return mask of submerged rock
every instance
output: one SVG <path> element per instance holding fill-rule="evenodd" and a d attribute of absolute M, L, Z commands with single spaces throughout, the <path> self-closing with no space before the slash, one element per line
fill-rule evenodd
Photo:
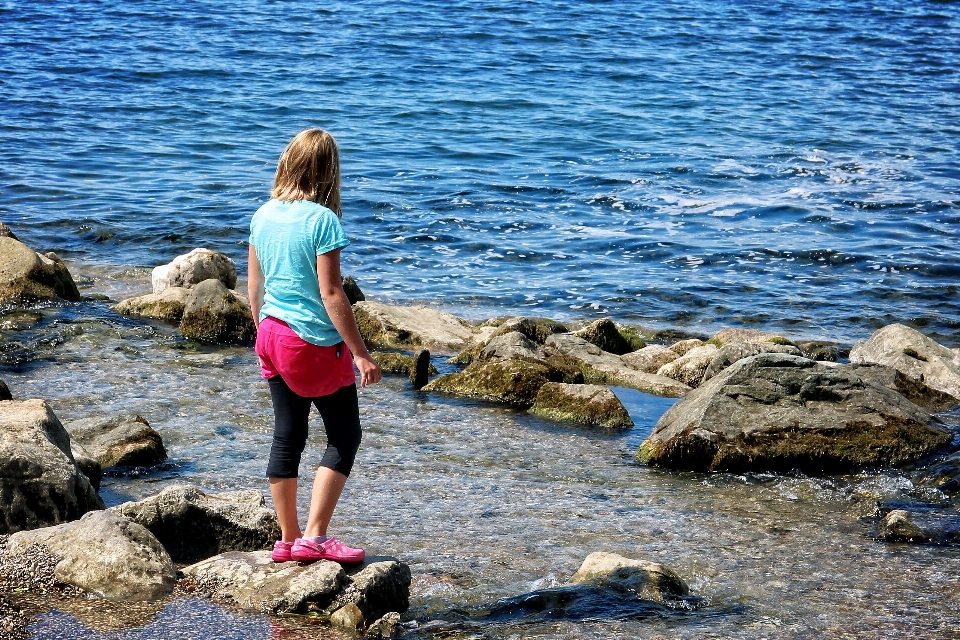
<path fill-rule="evenodd" d="M 228 289 L 220 280 L 208 279 L 195 286 L 192 290 L 185 306 L 179 330 L 182 335 L 191 339 L 214 342 L 244 342 L 252 340 L 256 337 L 256 328 L 253 322 L 249 301 L 244 297 Z"/>
<path fill-rule="evenodd" d="M 167 456 L 160 434 L 152 428 L 143 417 L 130 415 L 106 419 L 92 418 L 68 422 L 66 427 L 72 438 L 96 459 L 104 469 L 116 466 L 152 466 L 165 460 Z"/>
<path fill-rule="evenodd" d="M 630 353 L 646 346 L 642 339 L 636 332 L 626 332 L 626 336 L 610 319 L 599 319 L 574 334 L 608 352 L 618 355 Z"/>
<path fill-rule="evenodd" d="M 224 254 L 204 248 L 197 248 L 186 254 L 177 256 L 168 264 L 155 267 L 152 272 L 152 285 L 154 294 L 158 294 L 170 287 L 178 287 L 189 288 L 206 280 L 215 279 L 221 282 L 228 289 L 235 289 L 237 277 L 236 263 Z"/>
<path fill-rule="evenodd" d="M 109 510 L 149 529 L 163 545 L 175 562 L 195 562 L 227 551 L 252 551 L 271 546 L 281 535 L 274 510 L 265 507 L 264 497 L 259 491 L 253 490 L 208 495 L 192 485 L 174 485 L 166 488 L 157 495 L 138 502 L 127 502 Z"/>
<path fill-rule="evenodd" d="M 152 293 L 142 296 L 126 299 L 112 308 L 120 314 L 135 317 L 143 317 L 156 319 L 178 324 L 182 318 L 191 293 L 190 289 L 182 287 L 167 287 L 159 293 Z"/>
<path fill-rule="evenodd" d="M 71 451 L 69 435 L 46 402 L 39 400 L 9 401 L 0 402 L 0 534 L 38 528 L 77 519 L 89 510 L 102 509 L 104 505 L 90 481 L 78 468 Z"/>
<path fill-rule="evenodd" d="M 850 362 L 855 364 L 868 363 L 883 364 L 894 368 L 908 376 L 918 380 L 933 388 L 960 399 L 960 351 L 943 346 L 919 332 L 901 324 L 893 324 L 882 328 L 874 333 L 866 342 L 861 341 L 855 344 L 850 353 Z"/>
<path fill-rule="evenodd" d="M 423 306 L 402 307 L 364 301 L 352 305 L 361 335 L 368 347 L 399 347 L 403 348 L 420 347 L 434 348 L 447 352 L 460 350 L 474 343 L 479 331 L 476 327 L 462 319 L 450 314 Z"/>
<path fill-rule="evenodd" d="M 629 367 L 645 373 L 650 373 L 655 374 L 663 366 L 675 360 L 679 357 L 677 353 L 670 349 L 661 345 L 648 345 L 640 349 L 621 356 L 621 361 Z"/>
<path fill-rule="evenodd" d="M 567 584 L 602 586 L 631 590 L 644 599 L 662 602 L 678 596 L 685 596 L 689 594 L 689 587 L 675 572 L 661 564 L 646 561 L 630 559 L 613 553 L 596 552 L 589 554 Z"/>
<path fill-rule="evenodd" d="M 541 387 L 529 412 L 545 418 L 560 421 L 567 421 L 614 429 L 621 429 L 633 426 L 633 422 L 619 398 L 610 390 L 604 386 L 584 384 L 569 384 L 549 382 Z"/>
<path fill-rule="evenodd" d="M 171 593 L 174 587 L 176 571 L 172 561 L 156 538 L 143 527 L 106 511 L 94 511 L 86 514 L 79 520 L 61 525 L 17 533 L 10 537 L 5 553 L 11 555 L 26 554 L 32 544 L 41 544 L 61 560 L 56 564 L 55 575 L 58 580 L 104 598 L 113 599 L 152 599 Z"/>
<path fill-rule="evenodd" d="M 0 303 L 22 303 L 60 299 L 76 302 L 80 300 L 80 294 L 66 266 L 54 252 L 39 254 L 20 241 L 8 236 L 0 236 Z"/>
<path fill-rule="evenodd" d="M 717 355 L 718 350 L 713 344 L 705 344 L 691 349 L 676 359 L 664 365 L 657 371 L 657 375 L 667 377 L 683 383 L 692 388 L 699 386 L 707 369 Z"/>
<path fill-rule="evenodd" d="M 762 354 L 741 360 L 691 393 L 667 411 L 637 453 L 638 460 L 655 465 L 701 471 L 784 470 L 798 468 L 813 474 L 838 472 L 861 466 L 905 464 L 935 451 L 952 441 L 951 433 L 925 411 L 897 393 L 858 376 L 855 372 L 784 354 Z"/>
<path fill-rule="evenodd" d="M 914 513 L 903 510 L 892 510 L 886 514 L 878 525 L 877 538 L 889 542 L 901 542 L 951 544 L 960 543 L 960 515 L 954 513 L 950 514 L 935 512 Z"/>

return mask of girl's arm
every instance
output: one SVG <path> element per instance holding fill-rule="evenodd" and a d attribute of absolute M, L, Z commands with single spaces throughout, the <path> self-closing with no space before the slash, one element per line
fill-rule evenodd
<path fill-rule="evenodd" d="M 264 277 L 253 245 L 249 245 L 248 258 L 248 296 L 250 303 L 254 324 L 258 328 L 260 310 L 263 306 L 264 288 Z"/>
<path fill-rule="evenodd" d="M 361 375 L 361 388 L 380 381 L 382 373 L 379 366 L 372 360 L 359 332 L 351 306 L 343 289 L 340 268 L 340 250 L 338 249 L 317 256 L 317 265 L 318 279 L 323 305 L 338 332 L 354 356 L 354 362 Z"/>

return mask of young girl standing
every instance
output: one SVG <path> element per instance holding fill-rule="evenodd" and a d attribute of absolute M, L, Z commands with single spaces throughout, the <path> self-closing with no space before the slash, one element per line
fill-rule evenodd
<path fill-rule="evenodd" d="M 382 371 L 369 355 L 358 330 L 352 309 L 343 289 L 340 271 L 340 250 L 349 244 L 340 222 L 340 180 L 338 147 L 333 137 L 321 129 L 306 129 L 293 138 L 279 159 L 271 200 L 257 210 L 250 224 L 248 290 L 254 322 L 258 327 L 256 351 L 271 393 L 276 423 L 267 474 L 283 538 L 275 543 L 272 558 L 277 562 L 327 559 L 345 563 L 363 562 L 364 549 L 352 548 L 327 535 L 327 528 L 350 471 L 361 439 L 357 391 L 353 366 L 359 371 L 361 387 L 380 381 Z M 306 444 L 310 406 L 316 406 L 322 418 L 328 443 L 315 476 L 306 530 L 301 530 L 297 510 L 297 486 L 301 456 Z"/>

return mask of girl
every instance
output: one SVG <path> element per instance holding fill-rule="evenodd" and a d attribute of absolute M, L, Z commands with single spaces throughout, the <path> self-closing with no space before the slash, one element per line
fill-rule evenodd
<path fill-rule="evenodd" d="M 293 138 L 279 159 L 271 200 L 257 210 L 250 224 L 248 290 L 254 322 L 258 327 L 256 346 L 264 379 L 268 380 L 275 416 L 275 428 L 267 473 L 283 539 L 275 543 L 272 557 L 275 562 L 327 559 L 349 564 L 363 561 L 365 553 L 326 535 L 329 523 L 351 469 L 362 437 L 353 364 L 359 370 L 361 387 L 380 381 L 381 371 L 363 344 L 350 304 L 342 287 L 339 256 L 348 241 L 340 223 L 340 184 L 338 147 L 332 135 L 320 129 L 307 129 Z M 328 445 L 316 472 L 306 529 L 301 532 L 296 505 L 299 465 L 306 441 L 311 403 L 316 406 L 322 418 Z"/>

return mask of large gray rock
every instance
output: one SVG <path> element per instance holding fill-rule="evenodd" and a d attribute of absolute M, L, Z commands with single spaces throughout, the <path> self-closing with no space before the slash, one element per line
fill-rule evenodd
<path fill-rule="evenodd" d="M 93 457 L 97 459 L 103 469 L 118 466 L 152 466 L 165 460 L 167 456 L 160 434 L 152 428 L 146 420 L 140 416 L 131 415 L 105 419 L 101 418 L 88 418 L 68 422 L 65 426 L 72 439 Z"/>
<path fill-rule="evenodd" d="M 423 306 L 403 307 L 365 301 L 361 301 L 352 306 L 362 337 L 369 347 L 401 347 L 406 348 L 425 347 L 445 352 L 458 351 L 474 343 L 479 334 L 477 327 L 454 315 Z"/>
<path fill-rule="evenodd" d="M 642 599 L 662 602 L 677 596 L 689 595 L 689 586 L 675 572 L 662 564 L 627 558 L 614 553 L 594 552 L 588 556 L 567 583 L 574 585 L 613 586 L 633 591 Z"/>
<path fill-rule="evenodd" d="M 411 582 L 411 574 L 408 566 L 394 558 L 387 557 L 369 558 L 360 568 L 351 568 L 347 573 L 349 582 L 345 589 L 336 597 L 334 607 L 339 608 L 349 604 L 354 604 L 359 608 L 367 622 L 375 621 L 389 612 L 403 613 L 409 606 L 409 589 Z"/>
<path fill-rule="evenodd" d="M 153 293 L 158 294 L 170 287 L 180 287 L 189 288 L 208 279 L 216 279 L 223 283 L 227 289 L 235 289 L 237 277 L 237 270 L 235 262 L 224 254 L 204 248 L 197 248 L 186 254 L 178 256 L 168 264 L 155 267 L 152 272 Z"/>
<path fill-rule="evenodd" d="M 736 362 L 742 359 L 763 353 L 785 353 L 798 356 L 802 355 L 801 350 L 794 346 L 778 344 L 766 341 L 757 342 L 729 342 L 723 345 L 715 354 L 703 373 L 702 378 L 699 384 L 705 382 Z"/>
<path fill-rule="evenodd" d="M 193 288 L 185 306 L 179 329 L 180 333 L 185 337 L 197 340 L 222 343 L 251 341 L 256 337 L 256 328 L 253 322 L 249 301 L 245 297 L 230 290 L 220 281 L 215 279 L 208 279 L 198 284 Z"/>
<path fill-rule="evenodd" d="M 54 555 L 60 558 L 55 570 L 56 579 L 104 598 L 113 599 L 153 599 L 172 592 L 175 582 L 176 570 L 169 556 L 153 535 L 143 527 L 106 511 L 93 511 L 84 515 L 80 520 L 52 527 L 17 533 L 10 537 L 5 554 L 27 554 L 30 545 L 43 544 Z"/>
<path fill-rule="evenodd" d="M 569 384 L 549 382 L 541 387 L 531 408 L 530 413 L 552 420 L 573 422 L 612 429 L 623 429 L 633 426 L 633 422 L 619 398 L 610 390 L 603 386 L 587 384 Z"/>
<path fill-rule="evenodd" d="M 637 453 L 638 460 L 656 465 L 702 471 L 787 470 L 797 467 L 809 473 L 831 473 L 862 466 L 903 464 L 935 451 L 952 441 L 951 433 L 931 415 L 896 392 L 866 380 L 854 372 L 786 354 L 762 354 L 741 360 L 692 392 L 666 412 Z"/>
<path fill-rule="evenodd" d="M 47 526 L 77 519 L 88 511 L 103 508 L 103 503 L 90 481 L 78 468 L 71 451 L 70 437 L 47 403 L 41 400 L 9 401 L 0 402 L 0 534 Z"/>
<path fill-rule="evenodd" d="M 864 379 L 897 392 L 905 397 L 915 404 L 934 413 L 946 412 L 960 404 L 960 400 L 951 395 L 933 388 L 917 379 L 903 373 L 892 367 L 879 364 L 849 364 L 840 366 L 853 372 Z"/>
<path fill-rule="evenodd" d="M 274 511 L 265 507 L 264 498 L 260 492 L 253 490 L 208 495 L 192 485 L 174 485 L 166 488 L 157 495 L 138 502 L 127 502 L 109 510 L 149 529 L 163 545 L 176 562 L 194 562 L 230 551 L 253 551 L 271 546 L 281 535 Z"/>
<path fill-rule="evenodd" d="M 164 289 L 159 293 L 152 293 L 124 300 L 112 308 L 117 312 L 123 315 L 156 319 L 174 323 L 180 323 L 191 293 L 190 289 L 183 287 L 169 287 Z"/>
<path fill-rule="evenodd" d="M 889 366 L 936 389 L 960 399 L 960 351 L 943 346 L 919 332 L 900 324 L 893 324 L 882 328 L 874 333 L 866 342 L 857 342 L 851 350 L 849 358 L 851 363 L 877 363 Z"/>
<path fill-rule="evenodd" d="M 60 258 L 51 252 L 41 255 L 18 240 L 8 236 L 0 236 L 0 303 L 21 303 L 52 300 L 60 298 L 71 301 L 80 301 L 80 294 L 67 268 Z"/>
<path fill-rule="evenodd" d="M 634 352 L 625 354 L 621 356 L 621 361 L 631 368 L 638 370 L 642 372 L 655 374 L 663 366 L 675 360 L 679 357 L 677 353 L 667 347 L 660 345 L 648 345 Z"/>

